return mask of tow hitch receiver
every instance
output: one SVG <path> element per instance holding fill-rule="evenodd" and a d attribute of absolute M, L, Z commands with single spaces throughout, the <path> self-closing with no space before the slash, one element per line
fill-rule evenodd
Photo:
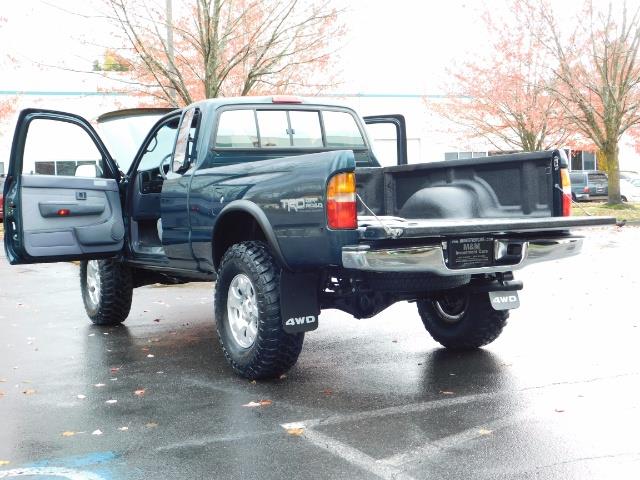
<path fill-rule="evenodd" d="M 496 310 L 509 310 L 514 309 L 519 307 L 520 305 L 519 299 L 517 291 L 493 291 L 489 292 L 489 296 L 492 307 Z"/>

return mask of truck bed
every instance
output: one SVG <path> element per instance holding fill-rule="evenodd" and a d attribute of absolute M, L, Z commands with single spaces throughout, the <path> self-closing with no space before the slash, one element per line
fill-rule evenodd
<path fill-rule="evenodd" d="M 398 216 L 407 219 L 418 218 L 448 219 L 487 218 L 549 217 L 561 215 L 561 192 L 554 187 L 561 182 L 559 171 L 564 156 L 558 151 L 495 156 L 465 160 L 435 162 L 380 168 L 360 168 L 356 170 L 359 196 L 376 215 Z M 366 211 L 361 207 L 361 214 L 366 215 Z"/>
<path fill-rule="evenodd" d="M 357 190 L 360 200 L 358 209 L 361 238 L 415 237 L 477 234 L 482 233 L 522 232 L 566 230 L 570 228 L 612 224 L 616 220 L 611 217 L 562 217 L 562 189 L 560 185 L 560 169 L 567 165 L 563 152 L 557 150 L 449 161 L 379 168 L 361 168 L 356 170 Z M 391 236 L 389 228 L 397 229 Z"/>

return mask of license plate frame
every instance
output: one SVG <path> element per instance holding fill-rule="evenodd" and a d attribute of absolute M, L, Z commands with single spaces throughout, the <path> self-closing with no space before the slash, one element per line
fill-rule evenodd
<path fill-rule="evenodd" d="M 447 261 L 449 269 L 460 269 L 489 267 L 494 264 L 494 252 L 495 238 L 488 236 L 452 238 L 446 240 L 447 250 Z"/>

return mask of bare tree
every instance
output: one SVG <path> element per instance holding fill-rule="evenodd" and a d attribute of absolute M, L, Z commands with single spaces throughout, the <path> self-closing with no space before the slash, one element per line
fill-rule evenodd
<path fill-rule="evenodd" d="M 542 21 L 549 35 L 539 37 L 546 48 L 553 56 L 555 60 L 552 70 L 554 77 L 550 90 L 563 106 L 567 120 L 598 147 L 606 160 L 609 177 L 609 203 L 616 204 L 621 203 L 619 179 L 619 142 L 622 135 L 640 124 L 640 69 L 638 63 L 638 53 L 640 46 L 640 8 L 630 13 L 625 2 L 616 9 L 611 2 L 605 11 L 595 10 L 592 0 L 587 0 L 581 22 L 577 22 L 574 30 L 566 37 L 551 7 L 546 3 L 531 3 L 531 23 Z"/>
<path fill-rule="evenodd" d="M 331 82 L 327 75 L 323 75 L 328 63 L 331 43 L 343 33 L 338 23 L 338 13 L 330 4 L 330 0 L 184 0 L 173 6 L 173 22 L 167 19 L 165 6 L 150 4 L 148 0 L 105 0 L 109 8 L 109 15 L 126 41 L 128 50 L 123 50 L 122 55 L 130 60 L 133 82 L 146 94 L 151 94 L 168 103 L 189 104 L 196 100 L 221 96 L 268 93 L 284 93 L 292 90 L 308 88 L 321 88 Z M 316 77 L 327 79 L 326 84 L 312 80 Z"/>

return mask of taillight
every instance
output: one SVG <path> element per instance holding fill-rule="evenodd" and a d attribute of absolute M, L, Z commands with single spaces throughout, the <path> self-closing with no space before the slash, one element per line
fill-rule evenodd
<path fill-rule="evenodd" d="M 586 194 L 590 193 L 590 188 L 587 186 L 586 185 L 583 189 L 583 193 L 587 193 Z"/>
<path fill-rule="evenodd" d="M 327 186 L 326 207 L 328 227 L 332 229 L 357 229 L 356 187 L 355 176 L 354 172 L 336 174 L 330 179 Z"/>
<path fill-rule="evenodd" d="M 289 95 L 277 95 L 272 97 L 272 103 L 277 104 L 297 104 L 302 103 L 302 99 L 298 97 Z"/>
<path fill-rule="evenodd" d="M 570 177 L 567 168 L 561 168 L 560 171 L 562 194 L 562 216 L 571 216 L 571 207 L 572 197 Z"/>

